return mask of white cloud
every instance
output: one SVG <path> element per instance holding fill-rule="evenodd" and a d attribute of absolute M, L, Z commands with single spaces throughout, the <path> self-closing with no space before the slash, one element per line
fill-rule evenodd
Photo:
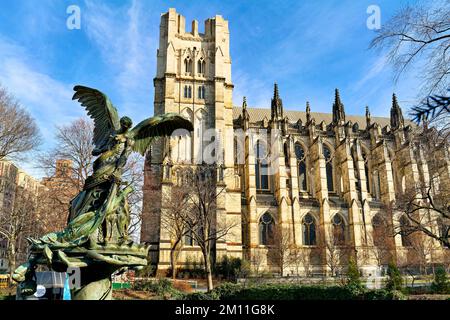
<path fill-rule="evenodd" d="M 113 85 L 118 88 L 121 99 L 132 105 L 134 104 L 128 100 L 136 100 L 136 96 L 145 95 L 151 89 L 153 72 L 156 62 L 155 56 L 156 48 L 156 38 L 151 37 L 152 33 L 147 28 L 145 23 L 146 19 L 141 2 L 133 0 L 128 8 L 110 6 L 97 2 L 87 0 L 85 13 L 84 15 L 86 23 L 84 29 L 88 37 L 99 50 L 102 58 L 114 76 Z M 151 104 L 151 100 L 146 100 L 147 106 Z"/>
<path fill-rule="evenodd" d="M 273 83 L 265 82 L 261 80 L 257 77 L 250 75 L 240 70 L 238 70 L 233 73 L 233 80 L 235 87 L 233 94 L 233 101 L 234 105 L 238 106 L 242 106 L 243 97 L 246 96 L 248 105 L 251 107 L 266 108 L 270 107 L 270 102 L 272 97 L 273 87 Z"/>
<path fill-rule="evenodd" d="M 369 81 L 375 78 L 379 75 L 385 70 L 387 63 L 387 57 L 384 55 L 380 55 L 374 62 L 367 70 L 365 70 L 363 77 L 354 85 L 353 90 L 357 91 L 364 87 Z"/>
<path fill-rule="evenodd" d="M 5 38 L 0 36 L 0 84 L 18 99 L 22 106 L 27 109 L 36 120 L 41 132 L 44 142 L 43 149 L 51 148 L 54 137 L 54 130 L 55 126 L 72 120 L 83 115 L 83 110 L 73 102 L 71 101 L 72 93 L 71 89 L 72 85 L 60 82 L 38 68 L 33 62 L 33 57 L 28 53 L 26 49 Z M 34 170 L 31 162 L 21 164 L 28 171 L 41 176 L 42 172 Z"/>

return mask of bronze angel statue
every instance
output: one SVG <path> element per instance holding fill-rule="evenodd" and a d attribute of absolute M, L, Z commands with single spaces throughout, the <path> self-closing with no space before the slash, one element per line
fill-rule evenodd
<path fill-rule="evenodd" d="M 48 234 L 38 239 L 28 239 L 31 245 L 29 261 L 17 269 L 13 277 L 17 282 L 24 282 L 24 292 L 32 293 L 34 286 L 33 278 L 35 269 L 38 264 L 45 264 L 56 270 L 64 271 L 69 267 L 88 267 L 95 264 L 103 263 L 116 268 L 139 266 L 145 265 L 148 248 L 142 245 L 133 244 L 129 239 L 127 229 L 130 219 L 130 215 L 127 197 L 134 189 L 122 182 L 122 174 L 129 155 L 134 151 L 144 155 L 156 137 L 169 136 L 177 129 L 194 130 L 191 122 L 176 114 L 165 114 L 146 119 L 133 128 L 131 119 L 127 117 L 119 118 L 117 110 L 105 94 L 95 89 L 82 86 L 75 86 L 73 100 L 78 100 L 85 109 L 94 122 L 93 155 L 97 157 L 93 164 L 93 173 L 86 179 L 83 189 L 70 203 L 67 227 L 63 231 Z"/>

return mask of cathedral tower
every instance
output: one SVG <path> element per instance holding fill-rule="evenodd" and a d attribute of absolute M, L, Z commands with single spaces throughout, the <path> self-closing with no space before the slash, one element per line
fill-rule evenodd
<path fill-rule="evenodd" d="M 213 154 L 216 162 L 224 168 L 227 190 L 224 194 L 224 206 L 218 209 L 218 214 L 222 213 L 226 216 L 225 203 L 229 197 L 233 197 L 233 148 L 233 139 L 225 138 L 227 134 L 233 134 L 232 93 L 230 46 L 228 23 L 220 14 L 205 21 L 203 33 L 199 31 L 198 22 L 194 20 L 190 31 L 186 31 L 186 22 L 184 17 L 172 8 L 166 13 L 161 15 L 159 46 L 157 53 L 157 72 L 154 81 L 154 115 L 172 112 L 181 114 L 194 124 L 194 130 L 189 136 L 167 139 L 153 146 L 147 157 L 145 173 L 144 202 L 144 213 L 147 217 L 142 229 L 142 240 L 152 244 L 151 251 L 157 260 L 160 269 L 167 263 L 166 247 L 170 240 L 161 228 L 158 210 L 151 212 L 149 208 L 155 205 L 155 192 L 172 187 L 171 174 L 177 165 L 197 165 L 207 161 L 208 154 L 205 154 L 205 147 L 216 141 L 216 149 Z M 226 251 L 226 243 L 216 245 L 217 251 Z M 163 201 L 159 196 L 160 206 L 164 207 Z M 231 241 L 240 245 L 240 239 Z M 240 198 L 240 190 L 234 196 Z M 151 200 L 149 193 L 154 193 Z"/>

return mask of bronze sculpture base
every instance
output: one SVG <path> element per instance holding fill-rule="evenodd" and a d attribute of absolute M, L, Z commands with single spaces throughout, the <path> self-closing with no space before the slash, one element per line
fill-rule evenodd
<path fill-rule="evenodd" d="M 112 274 L 118 269 L 106 264 L 98 264 L 81 269 L 81 287 L 71 290 L 72 300 L 112 300 Z"/>

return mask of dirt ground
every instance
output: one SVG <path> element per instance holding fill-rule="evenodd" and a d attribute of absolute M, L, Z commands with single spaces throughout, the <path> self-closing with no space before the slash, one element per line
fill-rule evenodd
<path fill-rule="evenodd" d="M 116 300 L 156 300 L 161 299 L 152 293 L 144 291 L 138 291 L 126 289 L 127 290 L 114 290 L 113 293 L 113 299 Z"/>
<path fill-rule="evenodd" d="M 16 291 L 16 287 L 11 287 L 13 288 L 0 288 L 0 300 L 4 300 L 10 298 L 15 299 Z"/>
<path fill-rule="evenodd" d="M 450 300 L 450 294 L 423 294 L 421 295 L 408 295 L 408 300 Z"/>

